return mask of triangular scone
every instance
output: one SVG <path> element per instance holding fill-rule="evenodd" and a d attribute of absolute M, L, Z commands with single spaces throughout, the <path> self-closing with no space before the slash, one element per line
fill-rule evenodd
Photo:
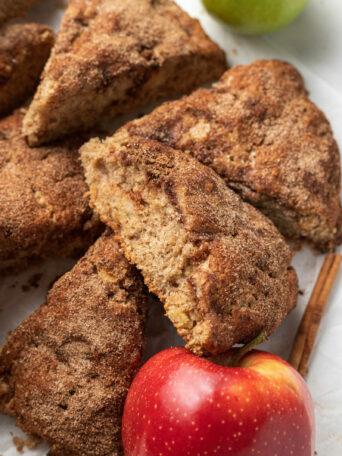
<path fill-rule="evenodd" d="M 342 241 L 342 216 L 340 200 L 340 154 L 328 121 L 322 112 L 310 101 L 301 76 L 293 66 L 285 62 L 261 60 L 246 66 L 237 66 L 226 72 L 219 82 L 210 89 L 201 89 L 180 100 L 164 104 L 150 114 L 125 126 L 131 133 L 160 141 L 168 145 L 188 152 L 222 176 L 230 187 L 239 192 L 243 199 L 256 206 L 273 221 L 284 235 L 291 238 L 305 238 L 321 250 L 331 250 Z"/>
<path fill-rule="evenodd" d="M 137 270 L 127 262 L 113 236 L 107 232 L 94 245 L 72 270 L 56 282 L 47 296 L 47 304 L 42 306 L 11 333 L 0 354 L 0 410 L 15 417 L 18 425 L 26 432 L 42 437 L 50 445 L 53 456 L 113 456 L 122 455 L 121 436 L 121 423 L 124 401 L 130 384 L 140 365 L 144 341 L 143 331 L 146 300 L 146 291 L 141 277 Z"/>
<path fill-rule="evenodd" d="M 13 109 L 22 105 L 28 97 L 32 95 L 40 79 L 40 75 L 47 60 L 54 42 L 54 35 L 50 27 L 39 24 L 31 23 L 29 24 L 14 24 L 4 27 L 0 31 L 0 116 L 7 114 Z"/>
<path fill-rule="evenodd" d="M 148 286 L 163 302 L 168 316 L 188 343 L 188 347 L 199 354 L 215 354 L 225 351 L 236 343 L 249 341 L 263 330 L 270 335 L 296 303 L 297 293 L 296 273 L 290 266 L 292 255 L 283 238 L 268 218 L 241 199 L 213 170 L 203 165 L 192 157 L 155 141 L 136 136 L 129 136 L 122 131 L 102 142 L 96 138 L 81 147 L 81 155 L 91 196 L 91 200 L 104 222 L 113 227 L 127 257 L 141 271 Z"/>
<path fill-rule="evenodd" d="M 14 18 L 22 15 L 26 13 L 34 4 L 38 3 L 39 0 L 0 0 L 0 24 L 1 24 Z"/>
<path fill-rule="evenodd" d="M 71 0 L 62 22 L 55 46 L 48 62 L 40 85 L 24 121 L 24 133 L 30 145 L 37 145 L 60 137 L 68 133 L 93 126 L 102 116 L 113 116 L 159 97 L 187 92 L 205 82 L 219 77 L 226 68 L 224 52 L 207 37 L 197 20 L 192 19 L 171 0 Z"/>
<path fill-rule="evenodd" d="M 82 166 L 79 157 L 78 150 L 85 138 L 80 137 L 67 139 L 39 148 L 30 148 L 22 136 L 22 122 L 25 110 L 18 110 L 12 115 L 0 121 L 0 273 L 15 272 L 28 266 L 39 259 L 54 256 L 68 256 L 83 253 L 94 241 L 103 229 L 98 217 L 89 207 L 88 188 L 85 182 Z"/>

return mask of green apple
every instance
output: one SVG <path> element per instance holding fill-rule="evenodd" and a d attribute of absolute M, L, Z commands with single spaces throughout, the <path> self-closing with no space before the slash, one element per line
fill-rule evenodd
<path fill-rule="evenodd" d="M 202 0 L 207 9 L 229 24 L 235 30 L 240 33 L 247 34 L 261 34 L 273 32 L 285 26 L 297 17 L 310 0 Z"/>

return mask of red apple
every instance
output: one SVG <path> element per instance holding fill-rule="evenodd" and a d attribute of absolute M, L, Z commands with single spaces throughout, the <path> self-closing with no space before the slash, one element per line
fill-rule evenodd
<path fill-rule="evenodd" d="M 141 369 L 132 384 L 125 403 L 122 432 L 125 456 L 252 456 L 256 455 L 269 456 L 312 456 L 314 452 L 314 417 L 312 400 L 308 389 L 303 379 L 290 365 L 278 357 L 268 353 L 254 350 L 246 355 L 239 363 L 239 367 L 226 367 L 196 356 L 184 348 L 180 347 L 165 350 L 152 357 Z"/>

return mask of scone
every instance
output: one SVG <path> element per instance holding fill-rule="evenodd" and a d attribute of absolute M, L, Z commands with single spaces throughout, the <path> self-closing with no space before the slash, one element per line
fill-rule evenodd
<path fill-rule="evenodd" d="M 34 4 L 38 3 L 39 0 L 0 0 L 0 25 L 5 22 L 16 17 L 24 15 Z"/>
<path fill-rule="evenodd" d="M 47 297 L 47 302 L 23 322 L 10 335 L 0 354 L 0 408 L 3 413 L 9 413 L 15 417 L 18 425 L 26 432 L 42 437 L 51 447 L 51 456 L 115 456 L 123 454 L 121 442 L 121 421 L 124 402 L 129 386 L 140 365 L 144 339 L 143 332 L 145 316 L 146 292 L 140 274 L 127 262 L 111 233 L 105 233 L 89 250 L 73 269 L 54 284 Z"/>
<path fill-rule="evenodd" d="M 39 24 L 18 24 L 10 25 L 0 29 L 0 116 L 7 114 L 13 109 L 21 105 L 34 91 L 39 81 L 40 75 L 47 60 L 54 42 L 54 35 L 52 31 L 49 27 Z"/>
<path fill-rule="evenodd" d="M 29 148 L 21 134 L 21 130 L 24 111 L 16 111 L 14 114 L 0 121 L 0 273 L 15 272 L 28 266 L 35 260 L 52 256 L 66 256 L 82 254 L 93 242 L 103 229 L 98 217 L 89 207 L 89 200 L 85 193 L 88 191 L 79 157 L 78 150 L 85 138 L 72 138 L 48 147 Z"/>
<path fill-rule="evenodd" d="M 227 185 L 239 193 L 244 199 L 258 208 L 271 219 L 286 237 L 307 240 L 321 251 L 331 250 L 342 241 L 342 214 L 340 200 L 340 157 L 338 147 L 326 117 L 309 99 L 302 77 L 294 67 L 285 62 L 260 60 L 246 66 L 237 66 L 226 72 L 219 82 L 210 89 L 201 89 L 180 100 L 164 104 L 148 115 L 129 124 L 124 128 L 133 134 L 154 139 L 189 153 L 213 169 L 225 179 Z"/>
<path fill-rule="evenodd" d="M 43 78 L 25 119 L 23 131 L 30 145 L 45 143 L 74 131 L 87 129 L 104 117 L 111 117 L 157 98 L 174 94 L 187 92 L 205 82 L 219 77 L 226 68 L 224 52 L 208 38 L 197 21 L 192 19 L 171 0 L 70 0 L 50 58 L 45 69 Z"/>
<path fill-rule="evenodd" d="M 240 199 L 215 172 L 188 155 L 155 141 L 136 136 L 130 136 L 123 131 L 102 142 L 98 139 L 92 139 L 80 149 L 87 181 L 90 188 L 91 201 L 103 221 L 113 228 L 128 259 L 142 272 L 145 282 L 165 305 L 166 313 L 186 341 L 188 348 L 201 355 L 216 354 L 225 351 L 236 343 L 249 341 L 262 331 L 270 335 L 295 305 L 297 296 L 297 280 L 295 271 L 290 266 L 292 254 L 284 240 L 270 220 L 254 208 Z"/>

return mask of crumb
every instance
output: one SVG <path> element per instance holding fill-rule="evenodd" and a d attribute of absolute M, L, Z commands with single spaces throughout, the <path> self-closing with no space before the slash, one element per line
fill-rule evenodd
<path fill-rule="evenodd" d="M 43 275 L 43 273 L 37 273 L 33 275 L 28 279 L 28 281 L 31 287 L 38 288 L 39 284 L 39 282 L 41 279 Z"/>
<path fill-rule="evenodd" d="M 27 292 L 30 291 L 31 288 L 38 288 L 40 279 L 42 278 L 43 274 L 41 273 L 35 273 L 37 274 L 33 274 L 28 280 L 28 283 L 21 286 L 23 292 Z"/>
<path fill-rule="evenodd" d="M 305 290 L 303 289 L 299 289 L 298 292 L 299 295 L 304 295 L 305 294 Z"/>
<path fill-rule="evenodd" d="M 18 452 L 22 452 L 23 450 L 24 445 L 24 441 L 20 437 L 14 436 L 12 440 L 13 440 L 13 444 L 15 445 Z"/>
<path fill-rule="evenodd" d="M 303 240 L 301 239 L 289 239 L 289 244 L 291 249 L 293 253 L 295 253 L 299 251 L 303 248 L 304 244 Z"/>
<path fill-rule="evenodd" d="M 237 51 L 234 47 L 232 50 L 232 53 L 234 56 L 237 55 Z"/>
<path fill-rule="evenodd" d="M 36 448 L 39 444 L 41 440 L 38 436 L 28 435 L 27 438 L 24 443 L 27 448 L 31 450 Z"/>
<path fill-rule="evenodd" d="M 40 438 L 32 435 L 27 435 L 27 437 L 24 441 L 23 438 L 17 436 L 13 436 L 13 444 L 15 445 L 18 452 L 23 452 L 24 447 L 26 446 L 29 450 L 35 449 L 38 445 L 40 441 Z M 10 435 L 13 435 L 12 431 Z"/>

